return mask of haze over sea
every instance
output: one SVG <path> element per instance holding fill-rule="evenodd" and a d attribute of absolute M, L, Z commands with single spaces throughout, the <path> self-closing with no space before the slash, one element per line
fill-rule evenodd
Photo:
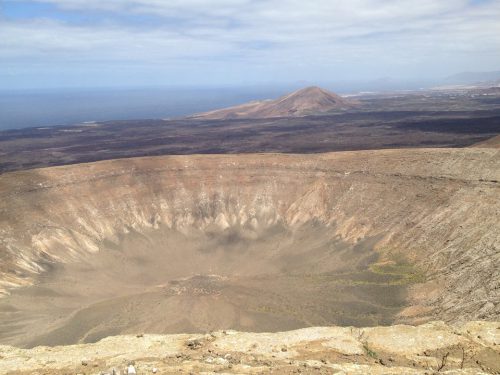
<path fill-rule="evenodd" d="M 0 90 L 0 130 L 75 124 L 90 121 L 122 120 L 178 117 L 244 103 L 254 100 L 273 99 L 309 85 L 319 85 L 339 94 L 370 91 L 414 90 L 430 86 L 435 82 L 421 81 L 401 81 L 381 79 L 367 82 L 318 82 L 300 81 L 292 83 L 286 83 L 247 86 L 201 87 L 125 88 L 121 87 L 107 88 L 69 88 Z"/>
<path fill-rule="evenodd" d="M 60 89 L 42 90 L 0 91 L 0 130 L 74 124 L 90 121 L 120 120 L 154 118 L 166 118 L 182 116 L 237 104 L 261 98 L 273 98 L 286 92 L 286 88 L 250 88 L 182 88 L 106 89 Z"/>

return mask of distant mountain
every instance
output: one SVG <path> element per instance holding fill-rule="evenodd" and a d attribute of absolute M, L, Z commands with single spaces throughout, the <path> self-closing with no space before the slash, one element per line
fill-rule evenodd
<path fill-rule="evenodd" d="M 500 81 L 500 71 L 492 71 L 488 72 L 463 72 L 456 74 L 450 76 L 445 79 L 446 83 L 453 84 L 470 84 L 482 82 L 496 81 Z"/>
<path fill-rule="evenodd" d="M 348 109 L 354 107 L 358 104 L 356 101 L 348 99 L 318 87 L 312 86 L 294 92 L 274 100 L 255 101 L 240 105 L 223 109 L 197 114 L 190 117 L 192 118 L 215 119 L 246 118 L 262 118 L 285 117 L 298 117 L 313 114 L 323 113 L 335 110 Z"/>

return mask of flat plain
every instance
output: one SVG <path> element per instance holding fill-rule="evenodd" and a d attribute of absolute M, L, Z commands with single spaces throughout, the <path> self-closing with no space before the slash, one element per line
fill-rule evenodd
<path fill-rule="evenodd" d="M 347 111 L 335 111 L 317 116 L 259 119 L 234 119 L 218 120 L 196 119 L 162 119 L 115 121 L 65 126 L 9 130 L 0 132 L 0 172 L 138 156 L 245 153 L 310 153 L 378 149 L 428 147 L 465 147 L 492 137 L 500 133 L 500 93 L 495 90 L 409 93 L 402 94 L 368 95 L 355 98 L 362 105 Z"/>

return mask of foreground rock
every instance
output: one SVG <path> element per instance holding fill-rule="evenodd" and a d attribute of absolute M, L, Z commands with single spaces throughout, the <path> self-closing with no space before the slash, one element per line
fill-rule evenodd
<path fill-rule="evenodd" d="M 0 346 L 0 374 L 65 374 L 69 373 L 94 374 L 112 373 L 119 374 L 135 373 L 139 374 L 202 373 L 256 374 L 268 373 L 285 374 L 294 373 L 329 374 L 333 373 L 350 374 L 494 374 L 500 372 L 500 322 L 470 322 L 455 328 L 438 321 L 414 327 L 403 325 L 384 327 L 363 328 L 341 327 L 316 327 L 277 333 L 247 333 L 232 331 L 221 331 L 203 335 L 145 335 L 109 337 L 93 344 L 52 347 L 39 347 L 27 350 L 6 346 Z"/>

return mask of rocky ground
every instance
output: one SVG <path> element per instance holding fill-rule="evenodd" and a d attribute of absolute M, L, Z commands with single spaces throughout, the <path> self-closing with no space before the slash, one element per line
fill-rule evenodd
<path fill-rule="evenodd" d="M 38 347 L 26 350 L 0 345 L 0 374 L 7 374 L 144 374 L 171 374 L 175 373 L 206 374 L 220 373 L 233 374 L 398 374 L 500 374 L 500 322 L 471 322 L 454 328 L 441 322 L 432 322 L 417 327 L 401 325 L 386 327 L 358 328 L 346 327 L 317 327 L 277 333 L 245 333 L 233 331 L 218 331 L 203 335 L 142 335 L 109 337 L 93 344 L 52 347 Z"/>

